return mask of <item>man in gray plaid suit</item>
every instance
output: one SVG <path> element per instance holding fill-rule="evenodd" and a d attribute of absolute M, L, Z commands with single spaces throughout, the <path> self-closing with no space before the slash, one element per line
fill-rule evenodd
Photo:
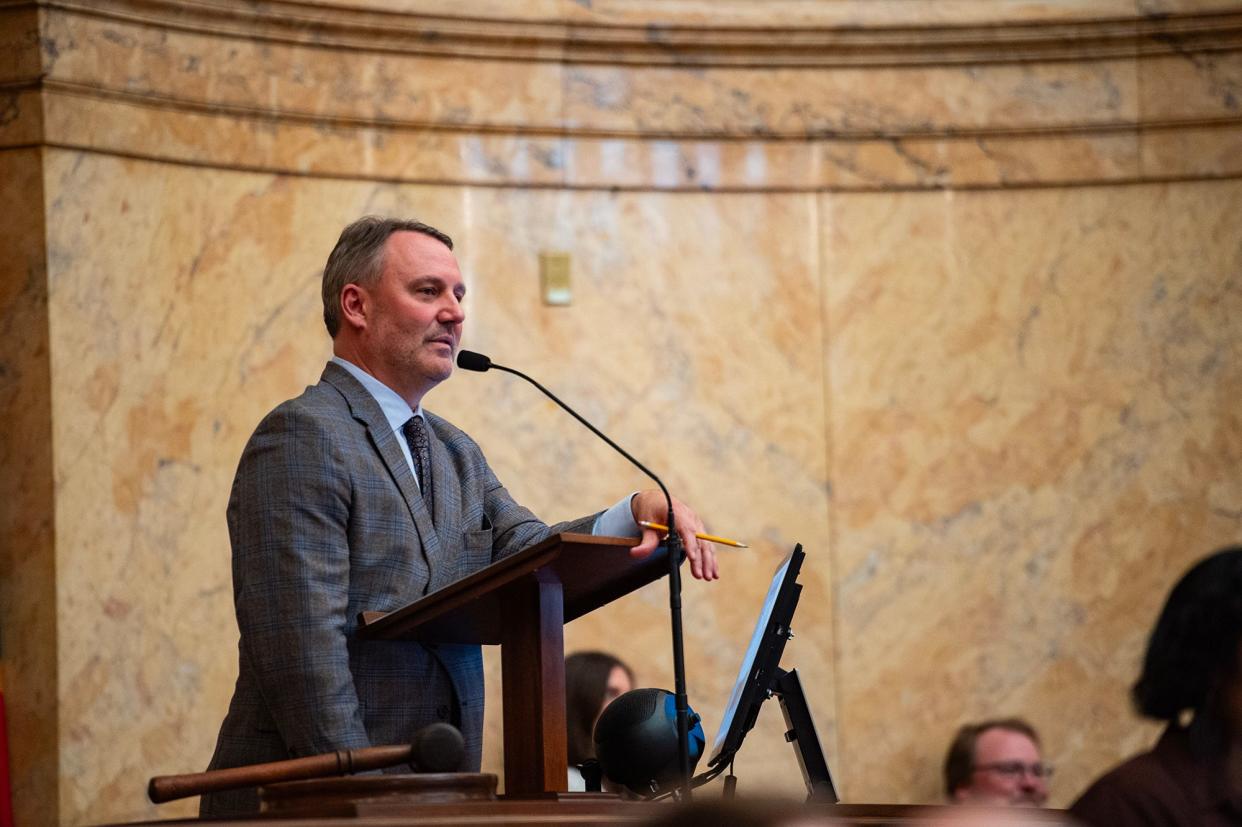
<path fill-rule="evenodd" d="M 323 274 L 324 317 L 335 351 L 318 384 L 277 407 L 261 422 L 243 452 L 228 505 L 236 612 L 240 631 L 239 676 L 210 767 L 216 769 L 367 746 L 408 742 L 423 725 L 446 720 L 460 727 L 467 746 L 464 770 L 477 771 L 481 760 L 483 676 L 480 647 L 358 640 L 354 632 L 360 611 L 391 611 L 556 532 L 571 531 L 638 536 L 637 520 L 664 521 L 665 502 L 658 491 L 642 491 L 597 514 L 549 527 L 509 496 L 471 437 L 420 406 L 424 394 L 450 376 L 464 321 L 462 279 L 448 236 L 420 222 L 366 217 L 344 229 Z M 710 580 L 719 576 L 710 547 L 693 536 L 704 527 L 694 512 L 678 502 L 676 518 L 694 577 Z M 242 814 L 257 809 L 257 794 L 251 789 L 202 797 L 202 815 Z M 659 542 L 655 531 L 644 530 L 635 554 L 649 553 Z"/>

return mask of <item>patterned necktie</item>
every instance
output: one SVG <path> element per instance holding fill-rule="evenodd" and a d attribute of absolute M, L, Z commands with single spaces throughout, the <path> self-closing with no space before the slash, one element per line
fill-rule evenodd
<path fill-rule="evenodd" d="M 414 416 L 404 424 L 403 430 L 414 460 L 419 484 L 425 504 L 429 513 L 433 513 L 433 497 L 431 467 L 430 446 L 425 424 L 422 417 Z"/>

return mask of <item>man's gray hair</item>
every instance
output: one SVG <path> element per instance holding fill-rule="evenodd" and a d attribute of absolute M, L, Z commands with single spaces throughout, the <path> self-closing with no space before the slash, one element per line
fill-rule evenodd
<path fill-rule="evenodd" d="M 322 281 L 322 293 L 324 321 L 330 336 L 334 338 L 340 330 L 341 322 L 340 294 L 349 283 L 372 287 L 380 278 L 383 272 L 385 243 L 393 233 L 404 231 L 417 232 L 437 239 L 451 250 L 454 244 L 448 235 L 435 228 L 416 220 L 389 218 L 377 216 L 366 216 L 347 226 L 342 232 L 325 265 Z"/>

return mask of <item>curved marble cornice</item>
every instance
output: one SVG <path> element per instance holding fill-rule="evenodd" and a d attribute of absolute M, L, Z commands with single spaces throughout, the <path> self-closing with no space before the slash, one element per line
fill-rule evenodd
<path fill-rule="evenodd" d="M 1096 60 L 1141 55 L 1242 49 L 1242 10 L 1121 15 L 1068 19 L 1052 17 L 997 22 L 915 23 L 810 22 L 796 26 L 687 24 L 683 22 L 655 22 L 638 25 L 577 20 L 552 21 L 517 17 L 470 17 L 278 0 L 257 4 L 194 0 L 42 0 L 44 8 L 169 29 L 316 47 L 460 58 L 661 66 L 807 67 L 824 68 L 880 66 L 960 65 L 1059 60 Z"/>
<path fill-rule="evenodd" d="M 52 0 L 40 3 L 0 1 L 4 35 L 19 53 L 0 76 L 0 147 L 43 145 L 194 165 L 314 176 L 493 186 L 744 191 L 1052 186 L 1242 176 L 1242 8 L 1140 17 L 1042 17 L 991 24 L 976 21 L 853 28 L 842 20 L 768 29 L 739 25 L 689 26 L 684 16 L 657 27 L 574 19 L 459 17 L 310 2 L 224 3 L 219 0 Z M 811 54 L 825 61 L 859 59 L 854 63 L 797 64 Z M 468 8 L 488 7 L 489 0 L 462 0 Z M 851 2 L 814 8 L 860 8 Z"/>

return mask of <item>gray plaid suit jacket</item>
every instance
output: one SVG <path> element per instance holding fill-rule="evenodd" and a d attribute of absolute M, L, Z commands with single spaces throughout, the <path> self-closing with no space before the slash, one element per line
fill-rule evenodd
<path fill-rule="evenodd" d="M 481 761 L 483 682 L 480 647 L 358 640 L 355 634 L 360 611 L 390 611 L 559 531 L 589 531 L 596 514 L 550 528 L 513 500 L 494 475 L 475 441 L 444 420 L 427 412 L 434 488 L 434 525 L 394 433 L 377 402 L 358 381 L 338 365 L 329 362 L 318 384 L 274 409 L 258 427 L 245 448 L 234 481 L 227 513 L 233 559 L 234 599 L 239 628 L 239 677 L 209 768 L 216 769 L 373 745 L 406 743 L 420 727 L 445 719 L 460 726 L 468 749 L 464 769 L 477 772 Z M 257 793 L 251 789 L 202 797 L 202 815 L 231 815 L 257 809 Z"/>

